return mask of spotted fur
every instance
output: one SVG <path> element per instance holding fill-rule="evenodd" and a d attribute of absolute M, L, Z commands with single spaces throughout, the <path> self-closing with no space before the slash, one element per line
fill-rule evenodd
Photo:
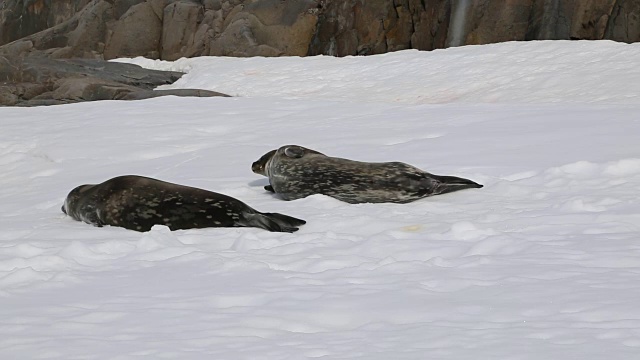
<path fill-rule="evenodd" d="M 74 219 L 98 226 L 111 225 L 144 232 L 150 230 L 153 225 L 166 225 L 172 230 L 195 228 L 220 227 L 256 227 L 278 232 L 293 232 L 298 230 L 297 226 L 305 224 L 304 220 L 277 213 L 261 213 L 235 198 L 202 189 L 175 184 L 141 176 L 128 175 L 116 177 L 96 185 L 81 185 L 72 190 L 66 198 L 62 211 Z"/>
<path fill-rule="evenodd" d="M 252 171 L 269 178 L 270 184 L 265 189 L 275 193 L 285 200 L 292 200 L 306 197 L 315 194 L 324 194 L 348 203 L 407 203 L 426 197 L 469 188 L 482 188 L 480 184 L 464 178 L 434 175 L 402 162 L 369 163 L 328 156 L 316 151 L 295 145 L 287 145 L 271 151 L 252 164 Z"/>

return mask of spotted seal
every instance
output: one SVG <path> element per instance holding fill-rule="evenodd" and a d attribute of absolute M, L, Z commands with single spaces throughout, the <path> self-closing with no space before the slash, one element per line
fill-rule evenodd
<path fill-rule="evenodd" d="M 439 176 L 421 170 L 413 166 L 400 162 L 368 163 L 327 156 L 319 152 L 296 145 L 287 145 L 268 152 L 252 164 L 252 172 L 269 178 L 270 185 L 264 188 L 286 200 L 300 199 L 313 194 L 324 194 L 348 203 L 407 203 L 426 197 L 469 188 L 480 188 L 484 186 L 468 179 L 451 176 Z"/>
<path fill-rule="evenodd" d="M 261 213 L 235 198 L 202 189 L 180 185 L 142 176 L 127 175 L 113 178 L 102 183 L 77 186 L 69 193 L 62 208 L 63 212 L 74 219 L 98 226 L 111 225 L 144 232 L 150 230 L 153 225 L 167 225 L 171 230 L 195 228 L 218 227 L 256 227 L 276 232 L 293 232 L 298 230 L 298 226 L 307 223 L 303 220 L 277 213 Z"/>

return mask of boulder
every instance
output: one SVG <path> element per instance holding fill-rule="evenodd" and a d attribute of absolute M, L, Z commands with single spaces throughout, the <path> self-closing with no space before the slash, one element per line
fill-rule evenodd
<path fill-rule="evenodd" d="M 175 60 L 181 57 L 190 57 L 202 54 L 204 41 L 201 37 L 196 40 L 196 33 L 201 24 L 204 13 L 204 7 L 200 4 L 194 2 L 182 1 L 177 1 L 170 4 L 164 8 L 162 31 L 162 40 L 160 53 L 162 59 L 171 60 Z"/>
<path fill-rule="evenodd" d="M 9 106 L 16 105 L 20 100 L 18 96 L 19 95 L 16 95 L 17 90 L 16 90 L 14 85 L 14 87 L 6 86 L 0 86 L 0 106 Z"/>
<path fill-rule="evenodd" d="M 161 18 L 157 16 L 151 3 L 143 2 L 134 5 L 130 7 L 110 25 L 107 33 L 103 55 L 104 59 L 111 59 L 119 57 L 133 57 L 142 55 L 146 57 L 155 59 L 159 58 L 160 54 L 158 50 L 161 40 L 162 22 Z"/>
<path fill-rule="evenodd" d="M 0 45 L 25 37 L 58 25 L 66 21 L 88 4 L 90 0 L 32 0 L 28 1 L 22 0 L 2 0 L 0 3 Z"/>
<path fill-rule="evenodd" d="M 73 57 L 90 58 L 101 58 L 104 50 L 104 35 L 108 22 L 112 20 L 112 4 L 106 1 L 94 0 L 88 3 L 68 19 L 44 30 L 4 45 L 0 47 L 0 55 L 18 55 L 33 52 L 43 52 L 49 56 L 56 58 L 69 58 Z"/>
<path fill-rule="evenodd" d="M 633 0 L 620 0 L 615 3 L 606 28 L 604 38 L 609 39 L 613 39 L 630 43 L 640 41 L 640 2 Z"/>

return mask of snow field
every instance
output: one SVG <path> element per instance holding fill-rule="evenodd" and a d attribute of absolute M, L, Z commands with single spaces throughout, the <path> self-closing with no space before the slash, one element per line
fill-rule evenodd
<path fill-rule="evenodd" d="M 184 59 L 171 64 L 133 59 L 148 66 L 191 71 L 174 87 L 200 87 L 242 96 L 234 98 L 159 98 L 133 102 L 98 102 L 42 108 L 1 108 L 0 160 L 0 357 L 32 359 L 293 359 L 314 358 L 337 359 L 632 359 L 640 352 L 640 286 L 637 280 L 640 272 L 640 146 L 638 46 L 599 42 L 534 42 L 458 48 L 427 53 L 408 51 L 364 58 Z M 295 234 L 271 233 L 255 228 L 202 229 L 171 232 L 159 226 L 144 234 L 113 227 L 97 228 L 69 219 L 59 209 L 71 188 L 125 174 L 139 174 L 228 194 L 262 211 L 281 212 L 309 221 Z M 331 155 L 366 161 L 402 161 L 437 174 L 463 176 L 486 186 L 405 204 L 347 204 L 319 195 L 291 202 L 280 201 L 262 189 L 268 180 L 250 172 L 250 164 L 266 152 L 283 144 L 298 144 Z"/>

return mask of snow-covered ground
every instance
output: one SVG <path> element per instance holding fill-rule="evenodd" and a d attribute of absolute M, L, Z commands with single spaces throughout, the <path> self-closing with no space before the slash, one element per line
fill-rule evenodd
<path fill-rule="evenodd" d="M 206 88 L 238 96 L 233 98 L 158 98 L 134 102 L 99 102 L 39 108 L 0 108 L 0 359 L 8 359 L 454 359 L 536 359 L 625 360 L 640 357 L 640 45 L 580 41 L 512 43 L 454 48 L 429 52 L 408 51 L 368 57 L 262 58 L 196 58 L 167 63 L 140 59 L 123 60 L 154 68 L 189 71 L 173 88 Z M 272 233 L 256 228 L 216 228 L 171 232 L 160 226 L 145 234 L 112 227 L 97 228 L 68 218 L 59 209 L 71 188 L 125 174 L 138 174 L 233 195 L 261 211 L 276 211 L 308 220 L 296 234 Z M 268 180 L 252 173 L 249 165 L 264 153 L 283 144 L 298 144 L 330 155 L 366 161 L 403 161 L 437 174 L 462 176 L 485 184 L 483 189 L 466 190 L 405 204 L 347 204 L 319 195 L 290 202 L 280 201 L 262 190 Z"/>

